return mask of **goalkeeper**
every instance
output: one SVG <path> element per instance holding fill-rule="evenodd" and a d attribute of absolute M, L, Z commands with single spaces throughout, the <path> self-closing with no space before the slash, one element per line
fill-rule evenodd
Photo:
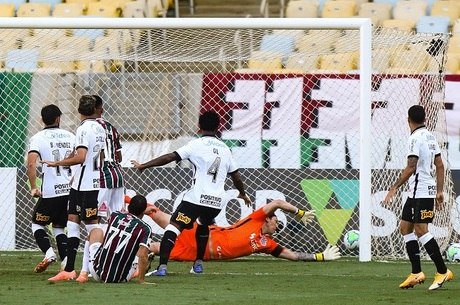
<path fill-rule="evenodd" d="M 246 256 L 255 253 L 264 253 L 273 255 L 275 257 L 296 261 L 327 261 L 339 259 L 341 255 L 337 246 L 328 245 L 324 251 L 319 253 L 310 253 L 296 252 L 288 249 L 278 244 L 271 236 L 278 230 L 278 221 L 275 211 L 280 209 L 288 213 L 292 213 L 297 219 L 306 225 L 314 219 L 314 211 L 304 211 L 283 200 L 274 200 L 229 227 L 210 226 L 210 233 L 204 258 L 206 260 L 223 260 Z M 194 261 L 196 254 L 196 245 L 195 238 L 196 226 L 190 230 L 185 230 L 178 237 L 171 254 L 170 258 L 177 261 Z M 169 222 L 170 215 L 155 209 L 153 213 L 149 215 L 159 226 L 164 228 Z M 155 254 L 159 254 L 159 242 L 151 243 L 150 250 Z"/>

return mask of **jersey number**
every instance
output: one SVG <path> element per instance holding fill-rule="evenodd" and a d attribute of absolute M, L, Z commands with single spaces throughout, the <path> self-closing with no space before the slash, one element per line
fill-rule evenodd
<path fill-rule="evenodd" d="M 216 158 L 209 168 L 207 172 L 207 174 L 212 176 L 212 182 L 214 183 L 216 182 L 216 178 L 218 173 L 221 161 L 221 159 L 220 157 L 216 157 Z"/>
<path fill-rule="evenodd" d="M 101 149 L 99 145 L 95 145 L 93 149 L 94 154 L 93 161 L 93 171 L 99 171 L 101 164 L 101 157 L 100 152 L 101 154 Z"/>
<path fill-rule="evenodd" d="M 57 166 L 56 168 L 55 166 L 57 176 L 61 176 L 61 168 L 66 171 L 68 176 L 71 176 L 71 167 L 69 166 Z M 60 151 L 59 149 L 56 149 L 52 151 L 52 154 L 55 162 L 59 161 L 61 160 L 61 156 Z M 71 154 L 71 150 L 66 150 L 66 151 L 65 155 L 63 159 L 65 159 Z"/>
<path fill-rule="evenodd" d="M 131 233 L 115 228 L 111 226 L 107 235 L 108 235 L 107 239 L 103 247 L 106 249 L 110 248 L 112 243 L 116 236 L 118 236 L 119 237 L 117 246 L 114 252 L 117 253 L 123 249 L 129 241 L 132 235 Z"/>

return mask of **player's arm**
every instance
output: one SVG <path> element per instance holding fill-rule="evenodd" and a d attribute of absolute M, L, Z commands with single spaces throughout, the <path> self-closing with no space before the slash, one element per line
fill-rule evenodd
<path fill-rule="evenodd" d="M 407 160 L 407 164 L 405 168 L 403 170 L 400 176 L 397 180 L 390 188 L 384 200 L 384 203 L 390 203 L 396 193 L 397 189 L 408 181 L 408 180 L 416 171 L 418 159 L 418 156 L 412 155 L 410 155 Z"/>
<path fill-rule="evenodd" d="M 436 208 L 438 209 L 442 209 L 442 204 L 444 201 L 444 196 L 443 192 L 444 188 L 444 165 L 442 159 L 441 154 L 437 154 L 439 155 L 436 155 L 434 160 L 434 164 L 436 168 L 436 186 L 437 190 L 436 197 Z"/>
<path fill-rule="evenodd" d="M 315 253 L 308 253 L 298 252 L 292 251 L 286 248 L 284 248 L 278 256 L 280 258 L 287 259 L 293 261 L 327 261 L 336 260 L 340 258 L 341 256 L 340 252 L 337 246 L 328 245 L 323 252 Z"/>
<path fill-rule="evenodd" d="M 132 163 L 133 167 L 141 171 L 141 172 L 145 169 L 152 167 L 162 166 L 174 161 L 180 161 L 181 159 L 179 155 L 175 152 L 165 154 L 151 160 L 147 162 L 142 164 L 135 160 L 131 160 L 131 165 Z"/>
<path fill-rule="evenodd" d="M 145 274 L 147 270 L 148 266 L 148 254 L 149 250 L 146 246 L 142 245 L 140 245 L 136 255 L 138 256 L 138 261 L 139 279 L 139 283 L 141 284 L 145 282 Z"/>
<path fill-rule="evenodd" d="M 31 194 L 33 197 L 37 197 L 41 196 L 41 194 L 40 189 L 37 188 L 36 181 L 37 177 L 36 172 L 36 166 L 39 156 L 38 152 L 32 151 L 28 153 L 27 158 L 27 169 L 26 173 L 29 181 L 30 186 Z"/>
<path fill-rule="evenodd" d="M 241 175 L 237 169 L 236 171 L 235 171 L 231 173 L 230 174 L 233 184 L 235 187 L 239 192 L 238 198 L 243 199 L 245 203 L 248 207 L 251 206 L 251 201 L 249 197 L 245 192 L 244 185 L 242 180 Z"/>
<path fill-rule="evenodd" d="M 278 209 L 280 209 L 286 212 L 294 214 L 297 219 L 302 222 L 306 225 L 307 223 L 312 221 L 315 215 L 315 211 L 314 210 L 310 211 L 300 209 L 296 207 L 290 203 L 286 201 L 278 199 L 272 201 L 264 206 L 263 205 L 263 210 L 266 215 L 271 215 Z"/>
<path fill-rule="evenodd" d="M 56 161 L 42 161 L 42 163 L 46 164 L 51 167 L 66 166 L 71 166 L 79 164 L 81 164 L 85 161 L 87 152 L 87 148 L 85 147 L 79 147 L 76 149 L 76 153 L 72 156 L 68 158 L 62 160 Z"/>

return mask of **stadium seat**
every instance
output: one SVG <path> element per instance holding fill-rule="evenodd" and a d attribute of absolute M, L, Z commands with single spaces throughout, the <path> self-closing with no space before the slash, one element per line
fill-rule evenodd
<path fill-rule="evenodd" d="M 372 51 L 372 67 L 373 71 L 378 73 L 382 73 L 388 69 L 390 64 L 390 54 L 387 49 L 376 49 Z"/>
<path fill-rule="evenodd" d="M 97 2 L 99 0 L 66 0 L 65 3 L 78 3 L 82 5 L 83 5 L 85 11 L 88 7 L 88 4 L 93 2 Z"/>
<path fill-rule="evenodd" d="M 75 49 L 86 53 L 90 51 L 91 43 L 91 39 L 87 37 L 61 37 L 56 41 L 57 45 L 57 49 Z"/>
<path fill-rule="evenodd" d="M 40 54 L 41 54 L 50 49 L 55 49 L 56 47 L 56 40 L 58 39 L 51 35 L 48 36 L 44 36 L 39 39 L 36 38 L 38 37 L 32 36 L 24 37 L 22 40 L 22 48 L 25 49 L 35 49 L 39 50 Z"/>
<path fill-rule="evenodd" d="M 415 24 L 411 21 L 407 20 L 389 19 L 390 20 L 386 20 L 382 21 L 382 27 L 396 29 L 401 31 L 410 32 L 414 29 Z"/>
<path fill-rule="evenodd" d="M 248 67 L 250 71 L 257 71 L 261 73 L 271 73 L 276 70 L 282 69 L 282 54 L 274 52 L 264 51 L 253 51 L 248 61 Z"/>
<path fill-rule="evenodd" d="M 448 52 L 451 53 L 455 53 L 460 54 L 460 36 L 453 36 L 449 41 Z"/>
<path fill-rule="evenodd" d="M 431 16 L 444 16 L 448 17 L 450 21 L 450 25 L 453 25 L 456 20 L 460 17 L 460 6 L 457 1 L 436 1 L 433 5 L 431 9 Z"/>
<path fill-rule="evenodd" d="M 276 35 L 280 35 L 289 36 L 293 37 L 295 44 L 303 37 L 305 36 L 305 31 L 303 30 L 294 30 L 278 29 L 274 29 L 272 32 L 272 34 Z"/>
<path fill-rule="evenodd" d="M 289 56 L 285 68 L 293 73 L 313 73 L 318 69 L 319 57 L 318 55 L 313 55 L 306 53 L 294 53 Z"/>
<path fill-rule="evenodd" d="M 333 45 L 335 52 L 342 53 L 355 52 L 359 50 L 359 39 L 360 39 L 358 31 L 351 31 L 342 36 L 337 38 Z"/>
<path fill-rule="evenodd" d="M 321 72 L 326 73 L 342 73 L 357 69 L 356 68 L 356 53 L 337 53 L 331 54 L 322 55 L 320 59 L 320 63 L 319 65 Z"/>
<path fill-rule="evenodd" d="M 11 3 L 0 3 L 0 17 L 15 17 L 15 5 Z"/>
<path fill-rule="evenodd" d="M 458 74 L 458 73 L 460 69 L 460 62 L 458 57 L 457 54 L 450 54 L 448 53 L 446 64 L 446 73 L 449 73 Z"/>
<path fill-rule="evenodd" d="M 319 10 L 319 2 L 316 0 L 290 0 L 287 5 L 285 15 L 288 18 L 314 18 L 319 16 L 318 12 Z"/>
<path fill-rule="evenodd" d="M 309 52 L 313 54 L 319 54 L 323 52 L 329 52 L 331 49 L 334 43 L 341 35 L 341 33 L 337 31 L 323 31 L 317 32 L 313 31 L 309 31 L 307 34 L 302 37 L 297 41 L 296 46 L 297 50 L 301 52 Z"/>
<path fill-rule="evenodd" d="M 422 52 L 421 54 L 420 50 L 414 49 L 399 49 L 394 51 L 391 55 L 390 62 L 390 67 L 384 72 L 392 74 L 419 74 L 426 71 L 428 63 L 428 52 L 425 57 L 421 57 Z M 414 62 L 414 58 L 418 58 L 416 62 Z"/>
<path fill-rule="evenodd" d="M 396 3 L 400 0 L 374 0 L 373 3 L 380 3 L 389 4 L 393 7 L 391 8 L 395 7 Z"/>
<path fill-rule="evenodd" d="M 21 72 L 31 72 L 35 71 L 38 67 L 38 63 L 39 53 L 38 49 L 17 49 L 15 50 L 11 50 L 7 52 L 5 64 L 5 69 L 10 71 Z"/>
<path fill-rule="evenodd" d="M 295 38 L 289 35 L 284 35 L 268 34 L 263 36 L 260 47 L 259 51 L 270 52 L 275 52 L 281 54 L 284 61 L 288 56 L 294 51 L 295 47 Z"/>
<path fill-rule="evenodd" d="M 393 10 L 393 19 L 410 21 L 414 24 L 412 26 L 413 28 L 421 17 L 426 15 L 428 6 L 426 2 L 422 1 L 416 1 L 399 1 L 396 5 Z"/>
<path fill-rule="evenodd" d="M 151 17 L 166 16 L 168 8 L 169 8 L 169 1 L 165 0 L 147 0 L 147 5 L 146 3 L 147 9 L 147 17 Z"/>
<path fill-rule="evenodd" d="M 75 71 L 75 61 L 68 59 L 76 57 L 69 54 L 69 50 L 64 49 L 55 49 L 53 50 L 49 50 L 43 53 L 40 59 L 40 64 L 41 68 L 45 68 L 49 71 L 53 71 L 57 73 L 67 73 Z"/>
<path fill-rule="evenodd" d="M 94 44 L 93 52 L 103 54 L 103 56 L 105 56 L 109 59 L 113 59 L 118 58 L 123 51 L 122 48 L 121 41 L 119 40 L 113 39 L 113 37 L 98 37 L 95 41 L 95 46 Z"/>
<path fill-rule="evenodd" d="M 90 72 L 95 73 L 105 73 L 106 71 L 104 61 L 100 60 L 83 60 L 81 61 L 77 61 L 76 64 L 76 71 L 86 73 Z"/>
<path fill-rule="evenodd" d="M 358 15 L 360 17 L 369 18 L 371 19 L 374 26 L 380 26 L 382 21 L 384 20 L 391 19 L 391 12 L 392 8 L 391 4 L 387 3 L 376 3 L 368 2 L 370 3 L 365 3 L 361 4 Z"/>
<path fill-rule="evenodd" d="M 338 0 L 336 1 L 329 1 L 325 3 L 322 12 L 321 16 L 324 18 L 342 18 L 351 17 L 355 15 L 356 7 L 356 5 L 354 1 L 348 0 Z"/>
<path fill-rule="evenodd" d="M 3 4 L 13 4 L 15 7 L 15 12 L 19 7 L 20 5 L 27 2 L 26 0 L 0 0 L 0 3 Z"/>
<path fill-rule="evenodd" d="M 80 3 L 59 3 L 61 4 L 56 4 L 52 14 L 53 17 L 79 17 L 83 16 L 84 12 L 84 4 Z"/>
<path fill-rule="evenodd" d="M 95 40 L 96 38 L 104 36 L 105 32 L 105 30 L 103 29 L 74 29 L 73 32 L 73 36 L 76 37 L 86 37 L 92 40 Z"/>
<path fill-rule="evenodd" d="M 132 1 L 133 0 L 100 0 L 101 3 L 104 3 L 115 6 L 119 9 L 123 9 L 127 2 L 128 3 Z"/>
<path fill-rule="evenodd" d="M 90 2 L 89 4 L 88 2 L 87 16 L 108 17 L 119 17 L 121 12 L 121 10 L 117 8 L 118 7 L 109 3 L 95 2 Z"/>
<path fill-rule="evenodd" d="M 144 2 L 142 1 L 130 1 L 132 2 L 127 2 L 124 6 L 122 11 L 122 15 L 123 17 L 134 18 L 142 18 L 146 17 L 146 7 Z"/>
<path fill-rule="evenodd" d="M 419 20 L 416 25 L 416 28 L 417 32 L 422 33 L 448 33 L 448 30 L 450 21 L 449 17 L 443 16 L 422 16 Z"/>
<path fill-rule="evenodd" d="M 40 3 L 49 4 L 51 5 L 51 9 L 54 9 L 55 5 L 56 5 L 63 2 L 62 0 L 28 0 L 29 3 Z"/>
<path fill-rule="evenodd" d="M 17 11 L 17 16 L 20 17 L 49 17 L 51 12 L 51 6 L 50 4 L 40 3 L 24 3 L 19 6 L 19 8 Z"/>

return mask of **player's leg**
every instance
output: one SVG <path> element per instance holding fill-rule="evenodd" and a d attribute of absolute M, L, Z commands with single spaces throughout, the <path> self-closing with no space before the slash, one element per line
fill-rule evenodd
<path fill-rule="evenodd" d="M 197 219 L 197 227 L 196 231 L 195 236 L 197 247 L 196 257 L 193 265 L 189 273 L 198 274 L 203 273 L 203 260 L 205 253 L 209 237 L 209 226 L 215 222 L 214 219 L 220 212 L 222 210 L 208 207 L 197 206 L 200 211 L 200 215 Z"/>
<path fill-rule="evenodd" d="M 418 199 L 414 212 L 415 232 L 418 236 L 419 240 L 426 250 L 436 267 L 437 271 L 435 275 L 433 283 L 429 288 L 429 290 L 434 290 L 440 288 L 444 282 L 449 281 L 453 279 L 453 273 L 449 270 L 447 268 L 445 264 L 437 242 L 433 236 L 428 230 L 428 224 L 432 222 L 434 217 L 434 198 L 422 198 Z"/>
<path fill-rule="evenodd" d="M 196 211 L 194 208 L 195 205 L 185 201 L 182 201 L 179 205 L 176 210 L 171 217 L 170 223 L 166 226 L 164 234 L 160 243 L 160 254 L 159 265 L 154 275 L 161 276 L 165 276 L 167 273 L 167 265 L 170 255 L 175 243 L 177 237 L 183 229 L 192 228 L 193 224 L 197 217 Z"/>
<path fill-rule="evenodd" d="M 400 225 L 400 231 L 404 239 L 406 245 L 406 249 L 409 259 L 411 263 L 412 270 L 407 279 L 400 284 L 399 287 L 405 289 L 413 287 L 418 284 L 423 283 L 426 277 L 425 276 L 421 269 L 420 250 L 418 240 L 416 234 L 414 233 L 413 214 L 413 206 L 414 202 L 412 198 L 408 198 L 405 203 L 403 207 L 401 220 Z"/>
<path fill-rule="evenodd" d="M 69 196 L 63 196 L 56 198 L 55 206 L 53 208 L 53 214 L 52 218 L 53 228 L 52 228 L 55 238 L 58 251 L 61 262 L 61 269 L 64 269 L 67 259 L 66 260 L 67 254 L 67 236 L 65 232 L 65 228 L 67 224 L 67 220 L 68 218 L 67 213 L 67 209 L 69 198 Z"/>
<path fill-rule="evenodd" d="M 42 261 L 35 266 L 34 272 L 39 273 L 44 272 L 50 264 L 56 261 L 56 255 L 51 245 L 49 237 L 45 227 L 47 225 L 51 222 L 51 217 L 49 213 L 51 211 L 47 207 L 46 201 L 50 199 L 39 198 L 35 206 L 34 210 L 32 214 L 32 224 L 31 228 L 36 242 L 38 246 L 45 256 Z"/>

